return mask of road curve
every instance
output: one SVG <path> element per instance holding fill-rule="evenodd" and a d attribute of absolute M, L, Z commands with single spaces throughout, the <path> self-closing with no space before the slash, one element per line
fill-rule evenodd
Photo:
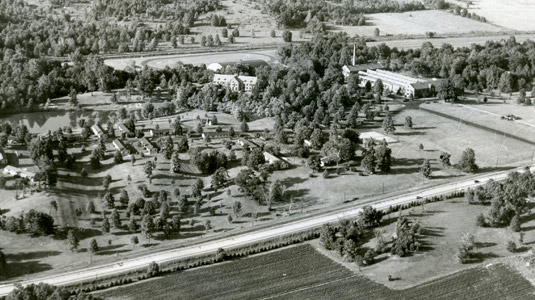
<path fill-rule="evenodd" d="M 35 284 L 42 282 L 58 286 L 74 284 L 95 279 L 99 277 L 124 273 L 148 266 L 150 262 L 154 261 L 158 263 L 168 262 L 200 255 L 214 253 L 219 248 L 229 249 L 302 231 L 316 227 L 323 224 L 337 222 L 342 219 L 355 217 L 361 212 L 362 207 L 370 204 L 360 204 L 350 208 L 345 208 L 344 210 L 317 215 L 296 221 L 230 237 L 221 238 L 192 246 L 168 250 L 114 263 L 97 266 L 79 270 L 20 282 L 22 285 Z M 484 184 L 491 179 L 497 181 L 505 180 L 511 171 L 525 172 L 525 168 L 518 168 L 514 170 L 497 172 L 438 186 L 401 196 L 387 198 L 376 201 L 371 205 L 377 209 L 386 209 L 390 206 L 409 203 L 419 198 L 425 198 L 449 193 Z M 0 297 L 5 296 L 13 290 L 14 284 L 0 285 Z M 535 167 L 531 166 L 530 171 L 535 171 Z"/>

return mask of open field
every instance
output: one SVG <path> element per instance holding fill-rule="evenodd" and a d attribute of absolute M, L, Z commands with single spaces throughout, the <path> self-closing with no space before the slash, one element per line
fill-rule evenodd
<path fill-rule="evenodd" d="M 526 141 L 523 146 L 529 155 L 522 155 L 524 160 L 530 160 L 532 151 L 535 146 L 532 141 L 535 141 L 535 134 L 532 126 L 514 121 L 502 120 L 499 116 L 456 104 L 453 105 L 444 103 L 431 103 L 429 104 L 422 104 L 422 108 L 432 110 L 450 116 L 455 119 L 474 123 L 478 125 L 485 126 L 493 130 L 499 131 L 501 133 L 491 133 L 494 142 L 501 141 L 496 150 L 501 150 L 503 155 L 514 155 L 515 143 L 514 136 Z M 461 124 L 461 127 L 468 125 Z M 521 151 L 521 149 L 516 150 Z"/>
<path fill-rule="evenodd" d="M 488 268 L 479 267 L 463 271 L 407 290 L 399 291 L 391 290 L 347 269 L 318 253 L 310 245 L 304 245 L 204 268 L 177 273 L 132 285 L 112 289 L 98 294 L 113 299 L 164 299 L 229 299 L 324 299 L 328 298 L 345 299 L 472 299 L 476 296 L 486 299 L 530 299 L 533 295 L 534 287 L 517 273 L 502 265 L 495 265 Z"/>
<path fill-rule="evenodd" d="M 535 240 L 535 222 L 532 218 L 533 207 L 521 218 L 525 221 L 522 225 L 525 233 L 524 239 L 526 247 L 518 242 L 519 234 L 513 232 L 508 228 L 485 228 L 477 226 L 475 220 L 477 215 L 485 212 L 490 208 L 480 205 L 469 205 L 462 197 L 441 202 L 434 203 L 404 211 L 401 214 L 418 221 L 424 229 L 418 240 L 422 245 L 421 250 L 410 256 L 402 258 L 388 254 L 384 254 L 377 257 L 378 263 L 362 268 L 362 273 L 374 281 L 394 289 L 404 289 L 418 285 L 431 279 L 435 279 L 467 268 L 475 264 L 482 263 L 486 265 L 499 263 L 503 258 L 513 256 L 506 248 L 506 242 L 513 239 L 525 252 Z M 460 242 L 461 236 L 469 232 L 475 236 L 475 261 L 470 264 L 460 264 L 455 258 Z M 384 225 L 377 229 L 383 232 L 383 239 L 388 243 L 396 229 L 396 220 L 399 215 L 395 213 L 385 217 Z M 366 249 L 374 249 L 378 239 L 373 237 L 362 246 Z M 401 280 L 388 281 L 388 275 Z"/>
<path fill-rule="evenodd" d="M 375 27 L 379 29 L 381 36 L 388 35 L 423 35 L 427 32 L 434 32 L 439 36 L 442 34 L 458 34 L 480 32 L 498 32 L 506 30 L 506 29 L 490 24 L 481 22 L 455 15 L 446 11 L 434 10 L 426 10 L 422 11 L 414 11 L 399 13 L 387 13 L 367 14 L 367 26 L 334 26 L 333 31 L 341 31 L 346 32 L 351 36 L 357 35 L 362 36 L 374 36 Z"/>
<path fill-rule="evenodd" d="M 490 22 L 500 26 L 517 30 L 534 30 L 535 28 L 532 21 L 532 14 L 535 9 L 535 2 L 528 0 L 511 0 L 507 1 L 495 0 L 472 0 L 470 5 L 468 11 L 484 17 Z M 466 7 L 466 1 L 448 0 L 447 2 L 454 3 L 464 8 Z"/>
<path fill-rule="evenodd" d="M 368 46 L 376 46 L 384 43 L 390 47 L 396 47 L 403 50 L 420 48 L 424 42 L 429 42 L 436 47 L 440 47 L 444 44 L 449 44 L 455 48 L 460 47 L 467 47 L 473 44 L 484 44 L 490 40 L 505 40 L 509 39 L 510 35 L 499 35 L 461 37 L 435 38 L 427 38 L 407 39 L 372 42 L 367 43 Z M 514 36 L 519 43 L 529 39 L 533 39 L 535 35 L 529 34 L 515 34 Z"/>

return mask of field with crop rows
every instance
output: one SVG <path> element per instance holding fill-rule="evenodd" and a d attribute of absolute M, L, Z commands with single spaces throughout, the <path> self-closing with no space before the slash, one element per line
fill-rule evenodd
<path fill-rule="evenodd" d="M 101 295 L 111 299 L 277 299 L 413 299 L 483 299 L 488 300 L 501 299 L 533 299 L 535 295 L 535 288 L 520 275 L 507 267 L 499 264 L 486 267 L 479 267 L 466 270 L 403 291 L 391 290 L 382 285 L 356 274 L 315 251 L 311 245 L 302 245 L 270 253 L 227 263 L 177 273 L 153 280 L 102 292 Z"/>

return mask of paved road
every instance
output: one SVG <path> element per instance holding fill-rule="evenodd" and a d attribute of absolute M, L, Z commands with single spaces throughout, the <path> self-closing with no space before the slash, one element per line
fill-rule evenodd
<path fill-rule="evenodd" d="M 305 230 L 327 223 L 336 222 L 342 219 L 355 217 L 360 213 L 364 204 L 360 204 L 340 211 L 327 213 L 313 216 L 296 221 L 260 230 L 214 240 L 192 246 L 168 250 L 123 261 L 119 263 L 106 264 L 76 271 L 21 282 L 23 285 L 42 282 L 54 285 L 64 285 L 73 284 L 103 276 L 117 274 L 145 267 L 152 261 L 159 263 L 167 262 L 199 255 L 214 253 L 219 248 L 228 249 Z M 378 209 L 387 209 L 389 206 L 408 203 L 420 197 L 424 198 L 449 193 L 483 184 L 491 179 L 498 181 L 506 179 L 508 171 L 503 171 L 462 180 L 457 182 L 438 186 L 402 196 L 387 198 L 374 202 L 373 206 Z M 6 296 L 13 288 L 12 284 L 0 285 L 0 296 Z M 518 168 L 517 171 L 524 172 L 524 168 Z M 531 167 L 531 171 L 535 171 L 535 167 Z"/>

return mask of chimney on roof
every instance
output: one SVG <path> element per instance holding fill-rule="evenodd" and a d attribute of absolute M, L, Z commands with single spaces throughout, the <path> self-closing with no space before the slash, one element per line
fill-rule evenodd
<path fill-rule="evenodd" d="M 355 66 L 356 62 L 356 46 L 354 43 L 353 54 L 352 61 L 352 65 Z"/>

